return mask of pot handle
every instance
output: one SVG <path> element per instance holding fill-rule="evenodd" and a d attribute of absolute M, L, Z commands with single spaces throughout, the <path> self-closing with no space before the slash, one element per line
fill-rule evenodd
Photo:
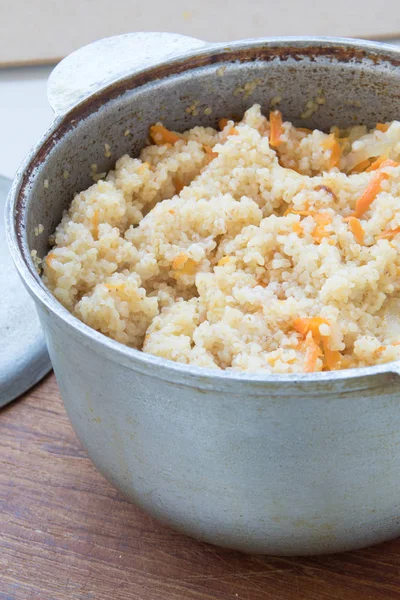
<path fill-rule="evenodd" d="M 96 41 L 75 51 L 60 62 L 51 73 L 48 83 L 48 99 L 51 106 L 57 116 L 63 115 L 86 98 L 120 78 L 175 58 L 186 52 L 207 46 L 206 42 L 198 39 L 172 33 L 140 32 L 110 37 Z"/>

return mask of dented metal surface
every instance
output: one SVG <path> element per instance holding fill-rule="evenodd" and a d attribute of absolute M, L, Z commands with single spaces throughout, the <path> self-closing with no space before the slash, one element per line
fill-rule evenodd
<path fill-rule="evenodd" d="M 45 238 L 52 233 L 74 193 L 91 184 L 90 165 L 96 161 L 99 171 L 108 170 L 123 152 L 137 153 L 146 141 L 148 126 L 161 118 L 167 126 L 181 131 L 196 124 L 214 125 L 220 117 L 240 113 L 257 101 L 267 110 L 273 97 L 282 95 L 280 107 L 287 118 L 305 126 L 328 128 L 331 124 L 348 125 L 360 120 L 369 124 L 398 117 L 400 90 L 400 52 L 395 47 L 346 40 L 310 39 L 251 40 L 214 45 L 166 34 L 133 34 L 98 43 L 63 61 L 52 76 L 50 98 L 56 111 L 70 110 L 56 118 L 54 124 L 22 166 L 14 182 L 8 205 L 8 235 L 14 259 L 25 284 L 35 298 L 64 402 L 75 431 L 99 470 L 133 501 L 164 522 L 209 542 L 247 551 L 280 554 L 304 554 L 341 551 L 381 541 L 400 534 L 398 473 L 400 468 L 399 362 L 356 370 L 284 376 L 209 371 L 173 363 L 125 347 L 84 325 L 67 312 L 41 283 L 30 258 L 32 248 L 42 257 L 47 251 Z M 305 103 L 322 89 L 327 101 L 308 120 L 300 119 Z M 83 69 L 68 97 L 62 96 L 75 69 Z M 133 60 L 115 64 L 119 48 L 127 53 L 131 43 Z M 199 100 L 200 116 L 189 115 L 184 108 Z M 93 64 L 104 67 L 101 82 L 90 71 Z M 248 81 L 257 82 L 248 97 L 240 91 Z M 38 240 L 32 232 L 39 222 L 46 231 Z M 104 143 L 111 147 L 112 157 L 104 157 Z M 203 111 L 212 106 L 211 116 Z M 128 127 L 133 135 L 123 135 Z"/>

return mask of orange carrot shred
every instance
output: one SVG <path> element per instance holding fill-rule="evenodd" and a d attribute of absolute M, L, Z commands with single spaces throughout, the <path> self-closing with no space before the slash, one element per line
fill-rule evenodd
<path fill-rule="evenodd" d="M 312 335 L 311 331 L 306 335 L 305 345 L 306 351 L 305 355 L 304 372 L 308 373 L 310 372 L 314 372 L 315 370 L 318 357 L 322 355 L 322 353 L 319 347 L 315 342 Z"/>
<path fill-rule="evenodd" d="M 364 232 L 363 228 L 359 219 L 353 216 L 352 216 L 345 218 L 344 221 L 348 222 L 352 233 L 358 244 L 363 245 L 364 243 Z"/>
<path fill-rule="evenodd" d="M 376 125 L 376 129 L 382 132 L 386 132 L 389 128 L 390 127 L 390 123 L 377 123 Z"/>
<path fill-rule="evenodd" d="M 324 356 L 326 365 L 329 370 L 334 370 L 340 368 L 342 357 L 340 352 L 331 350 L 328 345 L 329 340 L 329 336 L 322 336 L 319 330 L 321 324 L 325 324 L 329 325 L 328 321 L 320 317 L 314 317 L 310 318 L 296 318 L 293 322 L 293 327 L 297 332 L 306 337 L 305 343 L 306 353 L 306 368 L 311 370 L 305 370 L 305 372 L 312 372 L 315 368 L 315 363 L 318 356 Z M 318 350 L 312 349 L 312 354 L 310 348 L 311 346 L 310 337 Z M 322 342 L 323 348 L 323 354 L 318 344 Z M 316 351 L 318 355 L 314 355 Z M 310 367 L 314 364 L 313 368 Z M 307 353 L 309 354 L 307 359 Z"/>
<path fill-rule="evenodd" d="M 357 200 L 354 215 L 351 215 L 358 218 L 366 212 L 380 191 L 381 185 L 384 180 L 388 178 L 388 174 L 381 170 L 389 166 L 398 166 L 398 163 L 392 160 L 385 160 L 380 166 L 378 170 L 374 174 L 361 197 Z"/>
<path fill-rule="evenodd" d="M 46 256 L 45 261 L 48 267 L 52 268 L 51 262 L 54 260 L 55 256 L 53 252 L 51 252 Z"/>
<path fill-rule="evenodd" d="M 338 142 L 337 142 L 334 137 L 334 143 L 331 150 L 331 168 L 335 167 L 339 163 L 341 156 L 341 148 Z"/>
<path fill-rule="evenodd" d="M 303 335 L 306 335 L 309 330 L 310 320 L 311 319 L 297 318 L 293 321 L 293 326 L 295 330 L 299 333 Z"/>
<path fill-rule="evenodd" d="M 399 233 L 400 233 L 400 227 L 397 227 L 397 228 L 390 230 L 383 231 L 382 233 L 376 236 L 376 239 L 390 239 L 392 238 Z"/>
<path fill-rule="evenodd" d="M 325 213 L 316 213 L 315 211 L 305 210 L 301 210 L 297 211 L 289 208 L 283 213 L 283 216 L 287 216 L 289 214 L 297 214 L 301 216 L 312 216 L 316 222 L 316 226 L 312 234 L 313 237 L 316 243 L 321 243 L 322 239 L 328 237 L 329 233 L 325 231 L 325 227 L 333 221 L 330 215 Z M 294 232 L 296 227 L 292 226 Z"/>
<path fill-rule="evenodd" d="M 400 164 L 400 163 L 395 161 L 391 159 L 388 159 L 381 163 L 380 168 L 393 167 L 398 167 Z"/>
<path fill-rule="evenodd" d="M 180 253 L 174 258 L 173 263 L 173 265 L 172 265 L 174 269 L 182 269 L 185 264 L 189 258 L 185 253 Z"/>
<path fill-rule="evenodd" d="M 183 275 L 193 275 L 196 270 L 196 262 L 185 253 L 181 252 L 174 258 L 172 266 L 174 270 L 179 271 Z"/>
<path fill-rule="evenodd" d="M 156 145 L 172 144 L 173 146 L 177 142 L 183 138 L 165 128 L 164 126 L 156 124 L 150 127 L 150 136 Z"/>
<path fill-rule="evenodd" d="M 279 110 L 275 110 L 270 112 L 270 145 L 276 147 L 281 144 L 281 136 L 283 132 L 282 127 L 282 115 Z"/>
<path fill-rule="evenodd" d="M 302 335 L 306 335 L 311 331 L 314 339 L 319 343 L 321 336 L 319 330 L 320 325 L 325 324 L 329 324 L 327 320 L 323 319 L 320 317 L 314 317 L 310 318 L 296 318 L 293 322 L 293 327 L 296 331 Z"/>
<path fill-rule="evenodd" d="M 376 170 L 387 160 L 387 155 L 385 154 L 383 154 L 370 164 L 370 166 L 366 169 L 366 172 L 368 172 Z"/>
<path fill-rule="evenodd" d="M 333 133 L 326 138 L 322 144 L 323 147 L 331 151 L 330 168 L 334 167 L 338 164 L 341 157 L 341 147 Z"/>
<path fill-rule="evenodd" d="M 306 133 L 308 135 L 313 133 L 313 130 L 312 130 L 308 128 L 301 127 L 297 127 L 296 130 L 299 131 Z"/>
<path fill-rule="evenodd" d="M 331 350 L 328 346 L 328 337 L 323 335 L 322 340 L 324 351 L 324 355 L 326 364 L 329 370 L 336 370 L 340 368 L 341 362 L 341 355 L 339 351 L 335 351 Z"/>
<path fill-rule="evenodd" d="M 203 147 L 206 153 L 211 159 L 211 160 L 217 157 L 218 157 L 218 153 L 213 151 L 213 148 L 208 145 L 204 144 L 203 143 Z"/>
<path fill-rule="evenodd" d="M 313 238 L 317 243 L 321 243 L 322 239 L 330 235 L 325 230 L 325 226 L 331 223 L 332 221 L 331 217 L 327 215 L 321 214 L 317 214 L 313 217 L 317 223 L 317 225 L 314 230 L 312 234 Z"/>
<path fill-rule="evenodd" d="M 382 346 L 384 345 L 380 346 L 374 351 L 375 354 L 379 354 L 386 350 L 386 346 Z"/>
<path fill-rule="evenodd" d="M 227 118 L 222 118 L 218 120 L 218 125 L 221 131 L 225 128 L 229 121 Z"/>
<path fill-rule="evenodd" d="M 352 169 L 350 173 L 353 174 L 361 173 L 362 172 L 371 170 L 370 168 L 371 164 L 370 159 L 365 159 L 367 160 L 362 161 L 359 163 Z"/>

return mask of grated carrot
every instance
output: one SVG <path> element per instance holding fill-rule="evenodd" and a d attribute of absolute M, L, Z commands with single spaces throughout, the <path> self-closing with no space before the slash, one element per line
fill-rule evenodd
<path fill-rule="evenodd" d="M 293 328 L 299 333 L 304 336 L 311 332 L 315 340 L 319 343 L 321 336 L 319 330 L 320 325 L 325 324 L 329 325 L 328 321 L 320 317 L 314 317 L 310 318 L 296 318 L 293 322 Z"/>
<path fill-rule="evenodd" d="M 229 121 L 227 118 L 222 118 L 218 120 L 218 125 L 221 131 L 225 128 Z"/>
<path fill-rule="evenodd" d="M 165 128 L 164 126 L 156 124 L 150 127 L 150 136 L 155 144 L 160 145 L 166 144 L 168 143 L 173 145 L 177 142 L 183 138 Z"/>
<path fill-rule="evenodd" d="M 176 270 L 182 269 L 184 265 L 187 261 L 189 257 L 184 253 L 180 253 L 174 258 L 172 266 Z"/>
<path fill-rule="evenodd" d="M 290 204 L 283 214 L 283 216 L 287 216 L 288 214 L 292 213 L 296 214 L 296 211 Z M 309 204 L 307 200 L 305 203 L 305 209 L 303 210 L 308 210 Z M 302 190 L 305 188 L 304 184 L 302 184 L 300 189 Z"/>
<path fill-rule="evenodd" d="M 328 346 L 328 338 L 323 335 L 322 340 L 324 350 L 324 354 L 326 365 L 329 370 L 335 370 L 340 369 L 342 357 L 339 351 L 335 351 L 331 350 Z"/>
<path fill-rule="evenodd" d="M 321 324 L 325 324 L 331 326 L 327 320 L 320 317 L 313 317 L 311 318 L 296 318 L 293 322 L 293 327 L 297 332 L 306 337 L 306 342 L 308 336 L 312 336 L 313 341 L 318 347 L 321 356 L 323 355 L 326 365 L 329 370 L 335 370 L 341 367 L 340 366 L 342 357 L 340 352 L 331 350 L 328 345 L 329 341 L 329 336 L 322 336 L 319 330 Z M 321 351 L 318 345 L 322 342 L 323 348 L 323 354 Z"/>
<path fill-rule="evenodd" d="M 359 219 L 353 216 L 351 216 L 344 219 L 345 222 L 348 222 L 352 233 L 358 244 L 363 245 L 364 243 L 364 232 L 363 228 Z"/>
<path fill-rule="evenodd" d="M 331 235 L 325 231 L 325 227 L 331 223 L 332 219 L 330 216 L 322 214 L 317 214 L 313 216 L 317 224 L 317 225 L 312 233 L 313 238 L 317 243 L 321 243 L 322 239 Z"/>
<path fill-rule="evenodd" d="M 308 128 L 301 127 L 297 127 L 296 130 L 299 131 L 306 133 L 308 135 L 313 133 L 313 130 L 312 130 Z"/>
<path fill-rule="evenodd" d="M 380 166 L 378 170 L 374 174 L 361 197 L 357 201 L 355 211 L 353 216 L 358 217 L 362 216 L 369 208 L 380 191 L 382 182 L 390 176 L 381 169 L 391 166 L 398 166 L 398 163 L 392 160 L 385 160 Z"/>
<path fill-rule="evenodd" d="M 213 148 L 208 145 L 204 144 L 203 143 L 203 148 L 206 153 L 210 158 L 212 160 L 218 157 L 218 153 L 213 151 Z"/>
<path fill-rule="evenodd" d="M 53 268 L 51 264 L 52 261 L 56 258 L 53 252 L 51 252 L 46 256 L 45 261 L 46 263 L 49 268 Z"/>
<path fill-rule="evenodd" d="M 282 127 L 282 115 L 279 110 L 275 110 L 270 112 L 270 145 L 276 147 L 281 144 L 281 136 L 283 132 Z"/>
<path fill-rule="evenodd" d="M 382 132 L 386 132 L 389 128 L 390 127 L 390 123 L 377 123 L 376 125 L 376 129 Z"/>
<path fill-rule="evenodd" d="M 316 368 L 317 358 L 322 355 L 322 353 L 319 347 L 315 342 L 312 335 L 311 331 L 306 335 L 305 346 L 305 356 L 304 371 L 305 373 L 314 372 Z"/>
<path fill-rule="evenodd" d="M 172 265 L 174 270 L 180 271 L 180 274 L 189 275 L 194 275 L 196 268 L 196 264 L 194 260 L 190 258 L 187 254 L 183 253 L 179 253 L 175 258 Z"/>
<path fill-rule="evenodd" d="M 307 318 L 296 318 L 293 322 L 293 327 L 296 331 L 302 335 L 306 335 L 310 329 L 310 323 L 311 319 Z"/>
<path fill-rule="evenodd" d="M 370 166 L 371 164 L 370 159 L 365 159 L 367 160 L 362 161 L 355 166 L 350 172 L 350 174 L 357 174 L 365 171 L 369 171 L 370 170 Z"/>
<path fill-rule="evenodd" d="M 397 228 L 390 230 L 383 231 L 382 233 L 377 235 L 376 238 L 377 239 L 391 239 L 400 232 L 400 227 L 397 227 Z"/>
<path fill-rule="evenodd" d="M 289 208 L 284 212 L 283 216 L 287 216 L 287 214 L 297 214 L 301 216 L 312 216 L 316 222 L 316 226 L 312 234 L 313 237 L 316 243 L 321 243 L 322 239 L 327 237 L 331 234 L 325 231 L 325 227 L 332 222 L 331 216 L 325 213 L 317 213 L 314 211 L 307 210 L 303 210 L 297 211 Z M 332 239 L 333 245 L 335 243 Z"/>
<path fill-rule="evenodd" d="M 366 172 L 368 172 L 373 171 L 379 168 L 387 159 L 387 154 L 383 154 L 370 164 L 370 165 L 366 170 L 365 168 Z"/>
<path fill-rule="evenodd" d="M 340 145 L 336 139 L 334 134 L 332 132 L 322 143 L 322 147 L 326 149 L 331 151 L 331 155 L 330 168 L 334 167 L 338 164 L 341 157 L 341 149 Z"/>

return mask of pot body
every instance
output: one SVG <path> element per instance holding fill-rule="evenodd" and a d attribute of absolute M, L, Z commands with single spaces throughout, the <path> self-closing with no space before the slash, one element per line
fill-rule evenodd
<path fill-rule="evenodd" d="M 336 552 L 360 547 L 397 536 L 400 532 L 400 424 L 398 363 L 339 373 L 322 373 L 304 376 L 250 376 L 232 373 L 216 373 L 172 363 L 124 347 L 81 324 L 57 303 L 35 274 L 30 254 L 33 249 L 42 257 L 47 250 L 46 236 L 53 232 L 74 191 L 89 187 L 92 162 L 103 172 L 124 152 L 137 153 L 145 143 L 149 124 L 161 119 L 169 127 L 182 130 L 200 123 L 214 125 L 219 117 L 239 114 L 257 101 L 267 110 L 272 99 L 280 96 L 284 117 L 306 126 L 349 125 L 358 120 L 370 124 L 396 118 L 400 91 L 399 54 L 394 50 L 365 43 L 325 40 L 260 40 L 208 47 L 193 39 L 193 48 L 160 61 L 127 74 L 98 93 L 83 90 L 76 108 L 69 97 L 67 114 L 59 118 L 22 167 L 13 185 L 8 208 L 8 228 L 11 248 L 22 278 L 36 301 L 61 393 L 74 430 L 96 466 L 121 492 L 158 519 L 197 538 L 242 551 L 288 555 Z M 323 93 L 326 101 L 304 120 L 301 116 L 308 101 Z M 53 102 L 61 111 L 60 90 L 52 80 Z M 37 239 L 33 230 L 41 222 L 45 234 Z M 110 144 L 113 157 L 104 157 L 104 143 Z M 196 116 L 184 109 L 196 102 Z M 73 60 L 66 65 L 77 67 Z"/>
<path fill-rule="evenodd" d="M 200 373 L 189 379 L 176 373 L 173 377 L 151 365 L 135 365 L 75 332 L 45 309 L 40 309 L 40 317 L 47 336 L 49 351 L 65 405 L 74 430 L 98 469 L 131 500 L 158 519 L 197 538 L 216 544 L 249 552 L 280 554 L 307 554 L 335 552 L 364 546 L 400 535 L 400 483 L 400 414 L 397 378 L 375 377 L 374 387 L 364 388 L 364 380 L 348 383 L 348 388 L 322 384 L 307 390 L 296 384 L 277 385 L 237 381 L 233 387 L 205 381 Z"/>

